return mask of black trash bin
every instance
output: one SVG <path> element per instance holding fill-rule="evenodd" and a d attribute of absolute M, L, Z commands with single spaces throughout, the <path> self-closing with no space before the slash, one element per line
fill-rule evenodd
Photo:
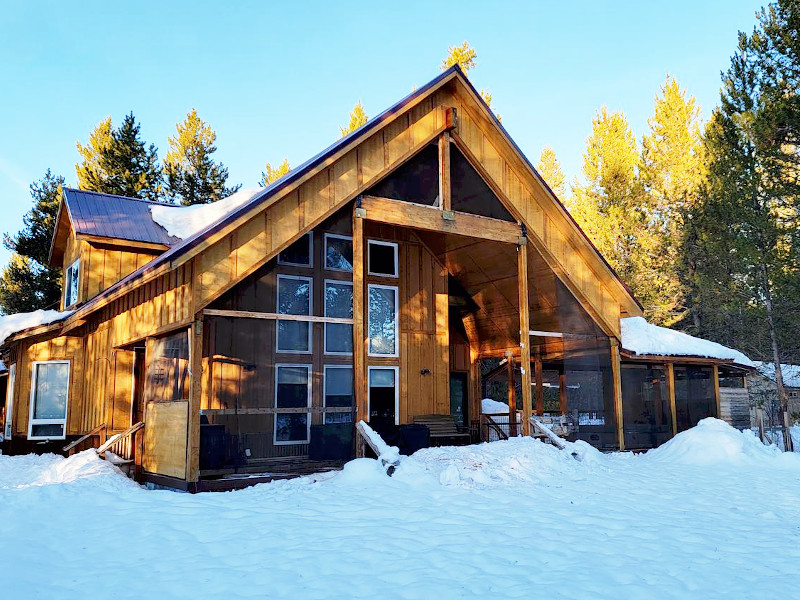
<path fill-rule="evenodd" d="M 430 430 L 426 425 L 420 424 L 410 424 L 401 427 L 400 434 L 401 439 L 400 448 L 401 454 L 406 455 L 410 455 L 418 450 L 430 447 Z"/>

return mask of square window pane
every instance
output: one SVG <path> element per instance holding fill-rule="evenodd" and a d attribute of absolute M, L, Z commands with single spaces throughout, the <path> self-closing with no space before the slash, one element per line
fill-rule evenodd
<path fill-rule="evenodd" d="M 278 277 L 278 285 L 277 312 L 281 314 L 304 315 L 311 315 L 311 284 L 310 280 L 306 279 L 283 277 Z"/>
<path fill-rule="evenodd" d="M 382 275 L 396 277 L 398 273 L 396 264 L 397 248 L 396 244 L 378 243 L 372 241 L 368 241 L 369 267 L 369 274 Z"/>
<path fill-rule="evenodd" d="M 64 419 L 66 415 L 68 388 L 68 375 L 69 367 L 67 363 L 36 364 L 36 388 L 34 394 L 34 404 L 33 419 Z"/>
<path fill-rule="evenodd" d="M 311 266 L 312 249 L 313 241 L 310 233 L 299 239 L 284 250 L 278 254 L 278 262 L 284 264 L 288 264 L 304 266 Z"/>
<path fill-rule="evenodd" d="M 286 321 L 277 321 L 277 350 L 285 352 L 311 352 L 310 339 L 311 323 L 306 322 Z"/>
<path fill-rule="evenodd" d="M 370 285 L 369 290 L 368 321 L 369 353 L 375 355 L 396 355 L 396 335 L 397 289 L 381 287 Z"/>
<path fill-rule="evenodd" d="M 308 439 L 308 414 L 276 414 L 275 435 L 276 442 L 306 442 Z"/>
<path fill-rule="evenodd" d="M 32 425 L 31 432 L 31 437 L 45 437 L 60 438 L 64 436 L 64 424 L 46 424 L 44 425 Z"/>
<path fill-rule="evenodd" d="M 326 236 L 325 261 L 325 268 L 333 270 L 348 271 L 353 271 L 353 253 L 352 240 L 340 237 Z"/>
<path fill-rule="evenodd" d="M 309 370 L 305 367 L 278 367 L 277 387 L 276 398 L 276 408 L 300 408 L 308 406 L 308 394 L 309 390 L 308 385 Z"/>

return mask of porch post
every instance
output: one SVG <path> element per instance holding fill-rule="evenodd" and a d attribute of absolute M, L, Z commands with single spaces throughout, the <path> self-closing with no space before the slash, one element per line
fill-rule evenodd
<path fill-rule="evenodd" d="M 536 389 L 535 393 L 536 407 L 536 414 L 543 417 L 544 411 L 544 401 L 543 378 L 543 367 L 539 349 L 537 349 L 535 359 L 535 381 Z"/>
<path fill-rule="evenodd" d="M 507 395 L 509 410 L 509 437 L 517 437 L 516 409 L 514 361 L 513 351 L 507 350 L 505 354 L 506 360 L 506 367 L 508 388 Z"/>
<path fill-rule="evenodd" d="M 716 411 L 716 418 L 721 419 L 721 396 L 719 382 L 719 369 L 717 364 L 712 364 L 712 377 Z"/>
<path fill-rule="evenodd" d="M 672 433 L 673 437 L 677 435 L 677 414 L 676 403 L 675 386 L 674 363 L 667 363 L 667 379 L 668 393 L 671 416 Z"/>
<path fill-rule="evenodd" d="M 625 450 L 623 423 L 622 392 L 621 379 L 621 367 L 619 347 L 619 341 L 615 338 L 610 338 L 611 354 L 611 363 L 613 383 L 614 404 L 614 408 L 616 420 L 616 430 L 619 448 L 621 450 Z"/>
<path fill-rule="evenodd" d="M 360 202 L 356 200 L 352 222 L 353 246 L 353 359 L 354 393 L 356 409 L 356 421 L 363 420 L 368 421 L 367 376 L 365 349 L 364 304 L 364 250 L 363 217 Z"/>
<path fill-rule="evenodd" d="M 440 208 L 444 211 L 448 211 L 452 210 L 451 205 L 450 159 L 450 134 L 446 131 L 438 138 L 439 160 L 439 190 Z"/>
<path fill-rule="evenodd" d="M 520 343 L 521 355 L 520 359 L 522 379 L 523 421 L 522 420 L 523 435 L 530 436 L 530 419 L 532 412 L 532 393 L 531 368 L 530 336 L 528 284 L 527 245 L 527 238 L 524 230 L 517 246 L 518 264 L 519 319 L 520 323 Z"/>
<path fill-rule="evenodd" d="M 187 482 L 197 482 L 199 478 L 200 430 L 200 416 L 202 385 L 202 358 L 203 336 L 203 322 L 202 315 L 197 315 L 190 328 L 190 384 L 188 408 L 188 432 L 186 464 L 186 476 Z"/>

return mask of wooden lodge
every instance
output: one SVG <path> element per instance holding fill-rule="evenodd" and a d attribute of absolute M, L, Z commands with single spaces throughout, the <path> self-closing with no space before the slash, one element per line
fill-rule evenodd
<path fill-rule="evenodd" d="M 363 419 L 390 437 L 402 425 L 452 418 L 457 434 L 475 443 L 484 437 L 481 399 L 490 393 L 520 412 L 520 434 L 530 434 L 530 415 L 569 417 L 572 436 L 609 450 L 654 447 L 706 416 L 721 416 L 720 377 L 743 378 L 747 367 L 730 359 L 638 354 L 624 347 L 621 319 L 642 316 L 641 306 L 546 185 L 458 68 L 452 68 L 267 188 L 240 193 L 221 207 L 163 207 L 139 200 L 65 189 L 50 258 L 65 274 L 60 319 L 13 334 L 3 343 L 3 359 L 8 366 L 3 451 L 14 453 L 105 445 L 144 481 L 187 490 L 223 489 L 285 475 L 335 467 L 354 454 L 354 423 Z M 157 214 L 189 215 L 187 222 L 207 219 L 194 231 L 178 231 Z"/>

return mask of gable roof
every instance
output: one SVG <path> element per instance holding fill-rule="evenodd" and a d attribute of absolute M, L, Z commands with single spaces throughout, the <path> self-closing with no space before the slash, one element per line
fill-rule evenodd
<path fill-rule="evenodd" d="M 466 89 L 467 93 L 489 120 L 489 127 L 495 128 L 514 153 L 541 186 L 557 212 L 572 225 L 574 242 L 583 246 L 596 263 L 595 267 L 606 273 L 605 277 L 615 285 L 620 303 L 635 314 L 640 312 L 641 306 L 610 266 L 596 249 L 568 212 L 517 146 L 457 65 L 452 67 L 375 117 L 358 129 L 337 141 L 269 186 L 259 191 L 250 199 L 195 234 L 172 245 L 170 249 L 104 291 L 81 307 L 68 319 L 68 323 L 75 322 L 124 292 L 191 259 L 206 245 L 232 230 L 251 216 L 270 207 L 281 198 L 284 190 L 291 190 L 314 175 L 317 171 L 330 165 L 341 156 L 352 150 L 374 132 L 379 131 L 384 124 L 388 125 L 397 117 L 421 102 L 451 81 L 455 81 Z M 152 219 L 152 215 L 148 214 L 148 220 Z"/>
<path fill-rule="evenodd" d="M 152 202 L 140 199 L 64 187 L 56 228 L 50 251 L 51 263 L 61 255 L 59 245 L 64 243 L 67 232 L 63 230 L 67 225 L 66 217 L 76 235 L 83 235 L 112 240 L 120 240 L 160 245 L 168 247 L 178 243 L 181 239 L 170 235 L 164 228 L 154 220 L 150 208 L 154 206 L 163 206 L 165 210 L 181 208 L 176 206 Z"/>

